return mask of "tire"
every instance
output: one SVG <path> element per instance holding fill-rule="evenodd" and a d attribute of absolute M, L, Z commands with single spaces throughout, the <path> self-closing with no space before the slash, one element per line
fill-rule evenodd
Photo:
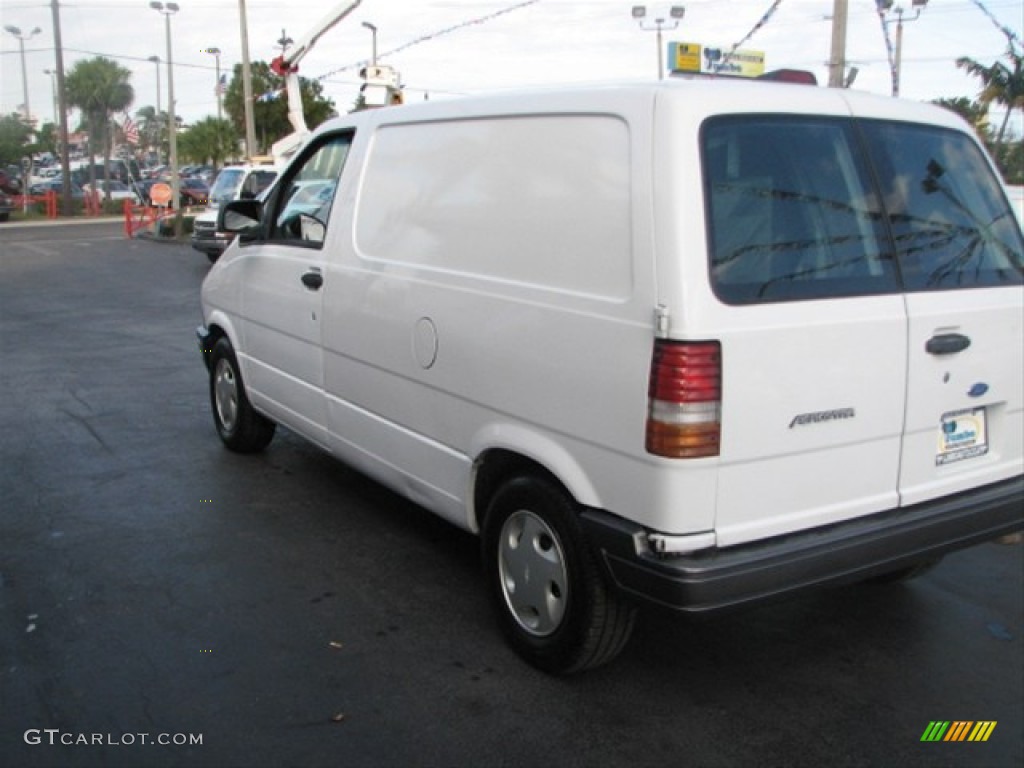
<path fill-rule="evenodd" d="M 216 263 L 220 256 L 220 252 L 213 252 L 207 251 L 206 254 L 211 264 Z"/>
<path fill-rule="evenodd" d="M 487 583 L 502 629 L 511 646 L 528 662 L 546 672 L 559 675 L 575 673 L 607 663 L 617 656 L 629 640 L 635 621 L 636 608 L 610 590 L 580 527 L 575 503 L 553 481 L 533 476 L 521 476 L 504 483 L 488 504 L 482 535 L 483 562 Z"/>
<path fill-rule="evenodd" d="M 276 425 L 255 411 L 247 399 L 239 367 L 232 347 L 227 338 L 222 337 L 214 344 L 210 361 L 210 398 L 215 425 L 222 441 L 230 450 L 241 453 L 254 453 L 262 450 L 272 441 Z"/>

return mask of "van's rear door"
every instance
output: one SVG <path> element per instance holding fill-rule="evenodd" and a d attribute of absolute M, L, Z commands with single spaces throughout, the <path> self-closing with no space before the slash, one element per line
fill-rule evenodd
<path fill-rule="evenodd" d="M 873 183 L 854 121 L 842 116 L 741 114 L 709 118 L 702 127 L 703 164 L 711 246 L 711 284 L 718 301 L 691 315 L 708 324 L 706 335 L 722 341 L 722 430 L 715 527 L 720 547 L 848 520 L 897 506 L 899 462 L 906 393 L 907 315 Z"/>
<path fill-rule="evenodd" d="M 901 502 L 904 506 L 1019 475 L 1022 470 L 1024 355 L 1022 264 L 1024 251 L 1019 225 L 983 155 L 973 140 L 955 130 L 873 121 L 863 125 L 889 218 L 904 286 L 909 323 L 908 344 L 907 400 L 899 483 Z"/>

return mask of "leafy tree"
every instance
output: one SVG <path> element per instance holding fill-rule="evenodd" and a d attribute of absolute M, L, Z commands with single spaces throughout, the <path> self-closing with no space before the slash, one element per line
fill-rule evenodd
<path fill-rule="evenodd" d="M 179 154 L 189 160 L 200 163 L 210 162 L 216 170 L 225 159 L 232 158 L 238 154 L 238 135 L 230 120 L 208 117 L 196 123 L 181 134 L 177 139 Z"/>
<path fill-rule="evenodd" d="M 47 122 L 42 124 L 36 135 L 36 142 L 30 149 L 35 153 L 48 152 L 55 155 L 58 154 L 59 135 L 55 124 L 51 122 Z"/>
<path fill-rule="evenodd" d="M 131 72 L 110 59 L 99 56 L 94 59 L 79 61 L 66 76 L 67 101 L 73 106 L 80 109 L 89 131 L 90 182 L 95 189 L 95 149 L 98 142 L 102 148 L 104 167 L 108 167 L 111 153 L 111 134 L 110 127 L 112 115 L 124 110 L 134 101 L 134 92 L 130 82 Z"/>
<path fill-rule="evenodd" d="M 251 64 L 251 77 L 254 100 L 253 113 L 258 145 L 264 150 L 268 149 L 274 142 L 292 133 L 293 129 L 287 117 L 288 107 L 283 78 L 274 74 L 267 63 L 258 61 Z M 323 88 L 319 82 L 300 77 L 300 91 L 303 103 L 303 113 L 308 127 L 312 129 L 336 114 L 333 101 L 322 96 Z M 224 98 L 224 109 L 240 135 L 245 134 L 243 83 L 241 64 L 236 64 Z M 274 98 L 264 98 L 269 94 L 273 94 Z"/>
<path fill-rule="evenodd" d="M 165 111 L 157 112 L 153 106 L 148 105 L 140 108 L 136 111 L 136 120 L 138 127 L 141 147 L 145 150 L 155 152 L 160 162 L 165 161 L 169 156 L 169 139 L 166 131 L 169 120 L 169 114 Z M 180 135 L 184 127 L 184 122 L 180 115 L 175 114 L 175 124 Z"/>
<path fill-rule="evenodd" d="M 0 168 L 13 164 L 18 164 L 28 151 L 32 129 L 20 114 L 12 113 L 7 116 L 0 117 Z"/>
<path fill-rule="evenodd" d="M 983 87 L 978 100 L 988 108 L 993 102 L 1007 109 L 1004 118 L 995 138 L 995 144 L 1001 144 L 1012 111 L 1016 109 L 1024 109 L 1024 58 L 1010 38 L 1006 54 L 1010 65 L 998 60 L 990 66 L 986 66 L 968 57 L 957 58 L 956 64 L 981 80 Z"/>
<path fill-rule="evenodd" d="M 945 108 L 959 115 L 974 127 L 980 136 L 984 139 L 988 138 L 989 131 L 988 127 L 987 106 L 977 101 L 972 100 L 966 97 L 936 99 L 932 103 Z"/>
<path fill-rule="evenodd" d="M 1013 185 L 1024 185 L 1024 140 L 1019 140 L 1004 145 L 997 161 L 1003 171 L 1006 182 Z"/>
<path fill-rule="evenodd" d="M 166 112 L 157 113 L 156 107 L 151 106 L 144 106 L 136 111 L 136 118 L 141 146 L 151 151 L 155 151 L 159 159 L 167 156 L 169 151 L 167 142 L 166 127 L 168 123 L 168 116 Z"/>

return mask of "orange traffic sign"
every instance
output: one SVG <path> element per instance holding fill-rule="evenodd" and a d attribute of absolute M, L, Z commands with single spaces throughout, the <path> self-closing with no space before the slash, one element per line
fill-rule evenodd
<path fill-rule="evenodd" d="M 167 184 L 162 182 L 153 185 L 150 190 L 150 197 L 153 203 L 159 206 L 165 206 L 170 202 L 172 194 L 172 188 Z"/>

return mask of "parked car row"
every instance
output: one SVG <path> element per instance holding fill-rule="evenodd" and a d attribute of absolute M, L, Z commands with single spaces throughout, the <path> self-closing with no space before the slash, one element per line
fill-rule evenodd
<path fill-rule="evenodd" d="M 134 160 L 111 160 L 110 172 L 105 172 L 103 163 L 96 163 L 90 172 L 88 164 L 74 163 L 71 172 L 71 196 L 73 200 L 82 200 L 94 188 L 89 178 L 95 178 L 95 186 L 103 200 L 129 200 L 135 204 L 152 205 L 151 188 L 158 183 L 171 184 L 168 166 L 140 170 Z M 206 206 L 210 193 L 208 182 L 213 173 L 210 166 L 182 166 L 179 172 L 179 198 L 177 205 L 183 208 Z M 39 166 L 24 186 L 31 196 L 43 196 L 51 192 L 63 195 L 63 180 L 60 165 Z M 0 168 L 0 191 L 4 196 L 0 201 L 0 221 L 5 221 L 14 207 L 10 196 L 23 194 L 23 181 L 17 174 L 19 170 L 13 167 L 6 169 Z"/>
<path fill-rule="evenodd" d="M 34 184 L 29 189 L 29 194 L 33 196 L 42 196 L 47 194 L 52 191 L 59 195 L 63 195 L 63 182 L 61 178 L 55 178 L 50 180 Z M 80 186 L 72 181 L 71 184 L 71 195 L 73 199 L 79 200 L 85 198 L 85 190 Z"/>

